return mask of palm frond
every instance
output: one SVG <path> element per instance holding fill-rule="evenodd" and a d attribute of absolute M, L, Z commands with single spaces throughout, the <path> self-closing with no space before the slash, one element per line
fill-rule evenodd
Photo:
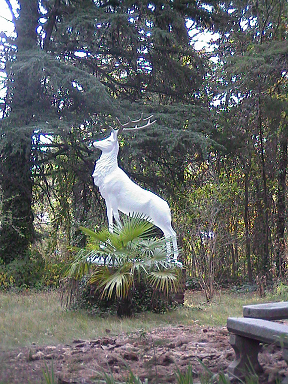
<path fill-rule="evenodd" d="M 90 284 L 97 283 L 103 290 L 102 294 L 104 298 L 105 296 L 109 299 L 114 295 L 119 298 L 126 298 L 128 295 L 131 288 L 133 284 L 133 274 L 131 273 L 131 269 L 127 266 L 120 268 L 115 271 L 113 271 L 108 268 L 99 268 L 93 275 L 90 279 Z"/>
<path fill-rule="evenodd" d="M 121 265 L 121 261 L 114 252 L 107 252 L 107 249 L 99 250 L 93 250 L 93 249 L 88 253 L 87 254 L 87 261 L 96 266 L 104 266 L 117 267 Z"/>
<path fill-rule="evenodd" d="M 110 232 L 109 238 L 109 242 L 113 247 L 116 250 L 121 250 L 125 248 L 127 244 L 127 243 L 122 240 L 124 239 L 121 239 L 119 234 L 115 232 L 111 233 Z"/>
<path fill-rule="evenodd" d="M 115 232 L 119 237 L 124 244 L 126 244 L 138 238 L 147 238 L 151 236 L 154 230 L 154 226 L 148 218 L 142 214 L 135 213 L 130 216 L 123 216 L 122 221 L 122 227 L 116 226 L 115 228 Z"/>
<path fill-rule="evenodd" d="M 74 260 L 71 264 L 66 273 L 67 277 L 73 278 L 77 280 L 81 279 L 83 276 L 90 273 L 90 267 L 91 263 L 87 260 L 89 252 L 88 253 L 86 249 L 81 249 L 77 254 Z"/>
<path fill-rule="evenodd" d="M 151 271 L 148 277 L 150 284 L 155 288 L 160 290 L 168 295 L 170 291 L 175 292 L 176 292 L 178 287 L 178 274 L 176 270 L 172 271 L 168 270 L 161 270 L 157 271 Z"/>
<path fill-rule="evenodd" d="M 107 229 L 101 230 L 103 231 L 96 232 L 87 228 L 80 226 L 79 229 L 93 241 L 94 240 L 95 242 L 95 240 L 99 242 L 106 242 L 109 237 L 109 232 Z"/>
<path fill-rule="evenodd" d="M 111 271 L 106 264 L 105 266 L 97 267 L 95 269 L 93 272 L 93 273 L 89 279 L 89 283 L 92 284 L 102 285 L 100 284 L 104 283 L 102 282 L 109 278 L 112 272 Z"/>

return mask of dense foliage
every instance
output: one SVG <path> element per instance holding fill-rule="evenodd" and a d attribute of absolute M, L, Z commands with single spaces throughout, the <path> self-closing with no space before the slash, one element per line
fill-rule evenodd
<path fill-rule="evenodd" d="M 7 268 L 18 266 L 26 260 L 40 260 L 36 254 L 40 252 L 43 265 L 55 265 L 70 260 L 69 246 L 85 246 L 85 239 L 78 226 L 100 229 L 106 221 L 104 204 L 90 177 L 97 154 L 92 150 L 91 141 L 106 136 L 110 126 L 117 127 L 116 116 L 122 121 L 144 114 L 154 114 L 158 123 L 148 130 L 121 136 L 119 163 L 133 179 L 167 199 L 172 209 L 174 226 L 183 250 L 182 257 L 188 272 L 204 288 L 209 301 L 217 283 L 265 281 L 265 278 L 281 278 L 285 276 L 287 264 L 286 247 L 287 91 L 287 1 L 173 1 L 165 0 L 145 1 L 39 0 L 20 0 L 18 12 L 6 1 L 12 13 L 16 32 L 10 36 L 1 34 L 1 66 L 8 76 L 3 78 L 7 91 L 1 103 L 0 140 L 1 168 L 1 201 L 0 255 L 3 281 L 11 282 Z M 192 41 L 196 31 L 217 32 L 218 38 L 211 51 L 195 51 Z"/>

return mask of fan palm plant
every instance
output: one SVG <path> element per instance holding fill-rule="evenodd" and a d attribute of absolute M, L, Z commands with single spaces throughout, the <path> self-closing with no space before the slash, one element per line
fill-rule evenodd
<path fill-rule="evenodd" d="M 166 243 L 168 239 L 162 238 L 156 238 L 153 234 L 153 224 L 146 220 L 140 215 L 124 216 L 122 222 L 122 227 L 115 226 L 112 234 L 107 230 L 96 232 L 89 229 L 81 227 L 82 232 L 87 236 L 88 242 L 85 248 L 79 250 L 68 271 L 68 276 L 79 281 L 84 275 L 89 276 L 88 282 L 96 286 L 101 292 L 101 297 L 108 299 L 115 298 L 129 302 L 134 286 L 137 281 L 143 280 L 154 289 L 163 292 L 168 296 L 169 293 L 177 291 L 180 268 L 171 260 L 167 256 Z"/>

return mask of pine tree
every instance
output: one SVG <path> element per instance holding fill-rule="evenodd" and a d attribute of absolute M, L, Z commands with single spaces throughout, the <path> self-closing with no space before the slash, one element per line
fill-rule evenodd
<path fill-rule="evenodd" d="M 147 184 L 163 191 L 172 183 L 179 188 L 184 177 L 185 164 L 196 156 L 203 157 L 207 144 L 207 136 L 212 127 L 209 111 L 209 99 L 205 87 L 205 79 L 207 70 L 205 58 L 196 53 L 191 45 L 186 20 L 191 17 L 196 26 L 212 28 L 220 22 L 221 16 L 225 15 L 215 1 L 202 3 L 175 1 L 141 1 L 43 0 L 40 8 L 37 0 L 20 0 L 20 16 L 14 20 L 18 38 L 13 42 L 17 47 L 17 52 L 13 52 L 12 46 L 6 62 L 8 76 L 5 117 L 1 122 L 1 154 L 3 166 L 1 173 L 1 185 L 3 193 L 3 216 L 0 237 L 0 257 L 6 262 L 23 256 L 33 239 L 32 187 L 39 170 L 39 164 L 69 152 L 71 144 L 79 159 L 90 153 L 83 143 L 115 123 L 115 118 L 139 117 L 139 112 L 153 113 L 157 119 L 156 129 L 135 137 L 138 148 L 133 144 L 135 161 L 130 162 L 130 140 L 123 138 L 123 161 L 130 172 Z M 52 138 L 52 142 L 44 150 L 40 135 Z"/>
<path fill-rule="evenodd" d="M 13 46 L 7 60 L 6 67 L 9 77 L 7 84 L 8 91 L 5 102 L 6 107 L 1 124 L 1 157 L 2 221 L 0 236 L 0 257 L 6 264 L 16 258 L 23 258 L 34 238 L 32 203 L 33 170 L 37 165 L 33 156 L 33 141 L 38 134 L 60 135 L 64 140 L 74 126 L 78 126 L 91 116 L 98 112 L 113 111 L 114 107 L 112 101 L 102 85 L 96 78 L 48 53 L 42 48 L 43 42 L 37 32 L 39 15 L 38 0 L 29 0 L 20 2 L 20 17 L 14 20 L 17 36 L 17 53 L 13 52 Z M 64 149 L 62 143 L 60 150 Z M 82 91 L 85 86 L 85 92 Z"/>

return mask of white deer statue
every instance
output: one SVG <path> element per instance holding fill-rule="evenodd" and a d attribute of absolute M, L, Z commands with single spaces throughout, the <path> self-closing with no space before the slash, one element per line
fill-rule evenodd
<path fill-rule="evenodd" d="M 151 121 L 152 116 L 145 118 L 142 117 L 138 120 L 133 121 L 129 118 L 128 122 L 123 124 L 117 119 L 120 128 L 117 130 L 112 129 L 110 136 L 107 138 L 93 143 L 94 147 L 100 149 L 102 153 L 96 164 L 93 174 L 94 184 L 99 187 L 99 190 L 106 203 L 109 231 L 113 232 L 113 217 L 120 226 L 121 224 L 119 213 L 120 211 L 128 215 L 134 213 L 141 213 L 150 221 L 162 230 L 167 241 L 167 253 L 169 258 L 171 258 L 171 249 L 170 242 L 172 239 L 173 249 L 173 259 L 177 264 L 178 251 L 176 234 L 171 225 L 171 213 L 167 202 L 155 194 L 142 188 L 133 182 L 121 168 L 119 168 L 117 159 L 119 150 L 118 135 L 124 131 L 128 131 L 145 128 L 150 126 L 157 121 Z"/>

